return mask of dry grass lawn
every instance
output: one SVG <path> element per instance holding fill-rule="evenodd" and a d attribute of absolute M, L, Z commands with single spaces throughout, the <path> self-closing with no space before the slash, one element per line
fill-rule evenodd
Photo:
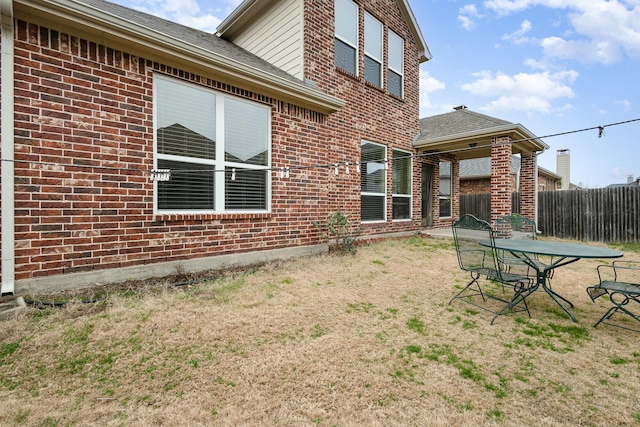
<path fill-rule="evenodd" d="M 63 308 L 31 307 L 18 317 L 0 323 L 0 425 L 33 426 L 474 426 L 486 425 L 589 426 L 640 425 L 640 333 L 604 325 L 591 327 L 608 307 L 604 298 L 592 304 L 584 288 L 597 282 L 596 266 L 604 260 L 583 260 L 555 271 L 554 288 L 574 302 L 578 323 L 573 323 L 546 294 L 537 291 L 529 300 L 532 318 L 520 313 L 502 316 L 490 326 L 491 315 L 459 300 L 447 305 L 455 292 L 469 280 L 457 266 L 452 240 L 413 237 L 361 246 L 355 256 L 324 255 L 271 264 L 247 273 L 236 273 L 186 286 L 147 286 L 145 292 L 137 292 L 136 283 L 97 302 L 69 303 Z M 626 258 L 640 259 L 640 253 L 627 252 Z"/>

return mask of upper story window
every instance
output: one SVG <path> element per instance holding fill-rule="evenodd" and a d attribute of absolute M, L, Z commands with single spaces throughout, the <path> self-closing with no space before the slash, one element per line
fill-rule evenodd
<path fill-rule="evenodd" d="M 335 0 L 335 65 L 340 68 L 357 76 L 358 50 L 358 7 L 352 0 Z"/>
<path fill-rule="evenodd" d="M 452 207 L 451 203 L 452 189 L 451 162 L 447 161 L 441 161 L 439 164 L 439 188 L 440 210 L 440 217 L 452 217 Z"/>
<path fill-rule="evenodd" d="M 270 206 L 270 160 L 271 154 L 270 109 L 262 105 L 246 101 L 167 77 L 154 75 L 154 127 L 155 131 L 154 166 L 158 169 L 168 169 L 172 172 L 170 182 L 157 182 L 154 194 L 155 211 L 161 213 L 216 213 L 250 211 L 267 211 Z"/>
<path fill-rule="evenodd" d="M 392 208 L 394 220 L 411 219 L 412 185 L 412 164 L 411 153 L 404 151 L 394 149 L 392 152 Z"/>
<path fill-rule="evenodd" d="M 390 29 L 388 32 L 388 80 L 387 87 L 389 92 L 399 97 L 403 97 L 404 75 L 404 40 Z"/>
<path fill-rule="evenodd" d="M 361 141 L 361 222 L 386 221 L 386 172 L 385 168 L 386 160 L 386 146 L 365 141 Z"/>
<path fill-rule="evenodd" d="M 364 77 L 366 81 L 382 88 L 382 69 L 383 31 L 383 27 L 381 23 L 368 13 L 364 13 Z"/>

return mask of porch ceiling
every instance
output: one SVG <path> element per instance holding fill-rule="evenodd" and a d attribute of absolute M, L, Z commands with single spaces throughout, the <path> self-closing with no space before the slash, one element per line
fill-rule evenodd
<path fill-rule="evenodd" d="M 510 124 L 494 128 L 435 137 L 420 137 L 413 143 L 419 153 L 443 153 L 452 154 L 459 160 L 488 157 L 491 157 L 491 147 L 493 139 L 507 137 L 511 138 L 512 152 L 515 154 L 537 152 L 542 152 L 550 147 L 520 125 Z"/>

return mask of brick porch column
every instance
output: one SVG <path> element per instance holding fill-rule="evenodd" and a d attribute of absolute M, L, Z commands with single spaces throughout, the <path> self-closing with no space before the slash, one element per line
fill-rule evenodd
<path fill-rule="evenodd" d="M 497 218 L 504 215 L 510 214 L 512 210 L 512 206 L 511 202 L 512 192 L 511 167 L 512 163 L 512 147 L 510 143 L 510 137 L 500 137 L 493 140 L 491 151 L 491 221 L 492 225 Z"/>
<path fill-rule="evenodd" d="M 520 214 L 535 221 L 536 219 L 536 204 L 537 190 L 536 186 L 537 160 L 537 153 L 533 152 L 534 153 L 522 153 L 521 156 L 520 179 L 519 187 L 520 199 Z"/>

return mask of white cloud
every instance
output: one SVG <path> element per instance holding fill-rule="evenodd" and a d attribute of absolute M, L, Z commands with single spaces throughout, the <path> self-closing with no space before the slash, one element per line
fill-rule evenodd
<path fill-rule="evenodd" d="M 221 3 L 225 6 L 210 10 L 202 10 L 201 1 L 195 0 L 114 0 L 119 3 L 143 12 L 147 13 L 193 28 L 213 33 L 225 17 L 239 4 L 240 0 L 228 0 Z M 207 2 L 202 2 L 202 6 L 207 6 Z"/>
<path fill-rule="evenodd" d="M 622 182 L 623 179 L 625 179 L 624 183 L 629 175 L 626 169 L 621 167 L 615 167 L 610 170 L 609 175 L 610 177 L 620 181 Z"/>
<path fill-rule="evenodd" d="M 459 14 L 457 20 L 461 23 L 462 27 L 468 31 L 470 31 L 476 27 L 475 20 L 483 17 L 479 12 L 475 4 L 469 4 L 459 9 Z"/>
<path fill-rule="evenodd" d="M 570 85 L 577 79 L 578 75 L 576 71 L 525 73 L 510 75 L 485 71 L 476 75 L 477 79 L 473 82 L 461 85 L 461 89 L 477 96 L 493 98 L 482 110 L 491 112 L 520 111 L 548 113 L 557 110 L 553 105 L 553 101 L 574 97 L 574 92 Z M 566 104 L 561 110 L 566 110 Z"/>
<path fill-rule="evenodd" d="M 528 20 L 524 20 L 521 24 L 520 28 L 512 33 L 503 35 L 501 40 L 510 41 L 517 45 L 525 44 L 530 42 L 532 40 L 525 35 L 530 32 L 532 28 L 532 23 Z"/>
<path fill-rule="evenodd" d="M 430 73 L 424 70 L 420 70 L 420 81 L 419 85 L 420 95 L 420 109 L 421 111 L 420 116 L 422 117 L 426 115 L 427 110 L 432 110 L 437 107 L 431 103 L 430 94 L 445 89 L 445 83 L 440 81 L 434 77 L 430 75 Z"/>
<path fill-rule="evenodd" d="M 640 2 L 636 0 L 486 0 L 482 5 L 500 16 L 509 15 L 536 7 L 543 7 L 566 11 L 567 21 L 571 28 L 569 35 L 555 35 L 544 38 L 540 43 L 545 55 L 550 58 L 578 60 L 582 62 L 610 64 L 621 60 L 624 55 L 634 58 L 640 58 Z"/>

